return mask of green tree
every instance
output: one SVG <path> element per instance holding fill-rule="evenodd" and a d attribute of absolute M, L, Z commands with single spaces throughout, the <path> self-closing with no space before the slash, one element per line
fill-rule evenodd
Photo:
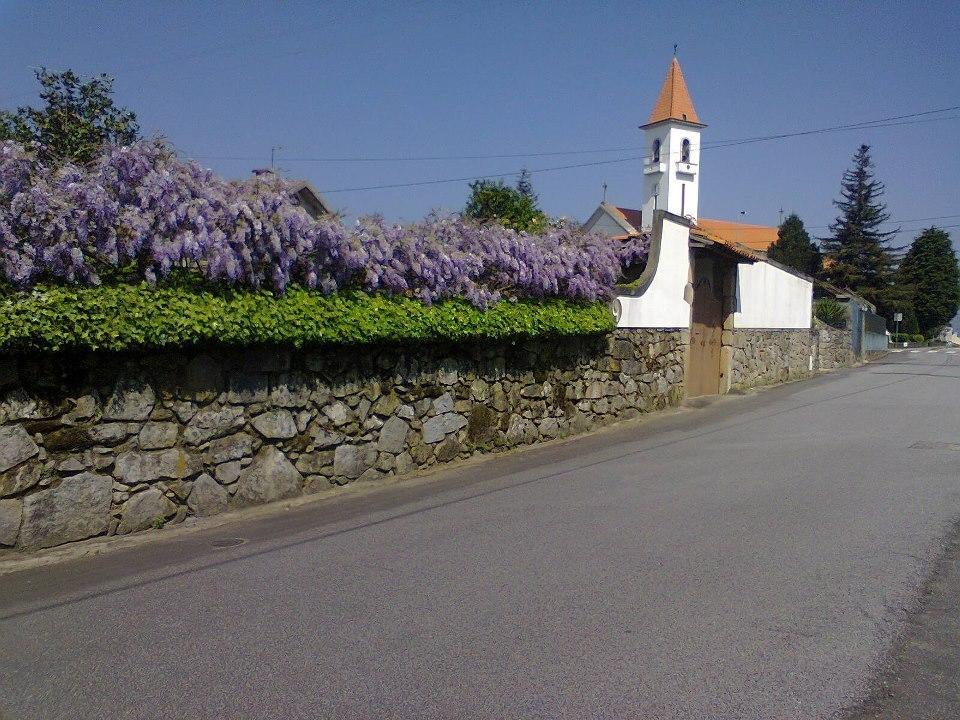
<path fill-rule="evenodd" d="M 911 305 L 921 332 L 927 337 L 934 336 L 953 319 L 960 307 L 960 267 L 948 233 L 939 228 L 932 227 L 923 231 L 914 241 L 899 267 L 899 281 L 909 294 Z"/>
<path fill-rule="evenodd" d="M 0 111 L 0 140 L 14 140 L 23 144 L 36 143 L 43 158 L 49 162 L 71 161 L 81 163 L 89 162 L 98 152 L 104 143 L 130 144 L 140 137 L 135 112 L 113 105 L 113 79 L 104 74 L 85 80 L 69 70 L 58 74 L 42 68 L 35 73 L 41 87 L 40 97 L 43 102 L 43 108 L 21 107 L 16 112 Z"/>
<path fill-rule="evenodd" d="M 548 225 L 548 216 L 537 206 L 537 197 L 533 190 L 528 171 L 524 170 L 521 175 L 516 187 L 507 186 L 502 181 L 478 180 L 470 184 L 471 193 L 462 215 L 475 220 L 496 222 L 506 227 L 530 233 L 542 233 Z"/>
<path fill-rule="evenodd" d="M 768 254 L 771 259 L 810 275 L 818 275 L 822 264 L 820 252 L 811 239 L 798 215 L 792 213 L 783 221 L 778 231 L 778 240 L 768 249 Z"/>
<path fill-rule="evenodd" d="M 889 241 L 899 231 L 883 231 L 879 228 L 890 218 L 885 205 L 880 199 L 884 192 L 884 185 L 875 178 L 869 145 L 861 145 L 853 157 L 853 166 L 845 172 L 842 179 L 841 198 L 833 203 L 841 211 L 830 227 L 831 236 L 821 241 L 826 258 L 824 276 L 826 280 L 842 288 L 849 288 L 877 305 L 881 314 L 888 315 L 896 300 L 896 290 L 893 286 L 896 261 Z"/>

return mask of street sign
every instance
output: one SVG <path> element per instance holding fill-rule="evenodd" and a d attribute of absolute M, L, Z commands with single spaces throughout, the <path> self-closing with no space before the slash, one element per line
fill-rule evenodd
<path fill-rule="evenodd" d="M 899 322 L 903 320 L 903 314 L 899 312 L 894 314 L 894 321 Z"/>

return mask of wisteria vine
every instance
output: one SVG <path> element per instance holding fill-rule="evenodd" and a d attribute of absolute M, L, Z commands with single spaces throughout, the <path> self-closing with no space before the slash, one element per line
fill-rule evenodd
<path fill-rule="evenodd" d="M 350 288 L 416 297 L 428 303 L 459 296 L 482 308 L 502 298 L 556 297 L 587 301 L 609 298 L 623 268 L 645 260 L 649 244 L 645 236 L 624 242 L 557 226 L 536 237 L 491 224 L 479 224 L 456 217 L 432 215 L 420 223 L 400 226 L 374 216 L 361 218 L 353 229 L 334 218 L 313 219 L 291 199 L 286 181 L 268 172 L 241 182 L 226 181 L 191 161 L 180 161 L 164 141 L 154 140 L 107 148 L 89 167 L 45 165 L 31 150 L 11 142 L 0 143 L 0 278 L 22 290 L 43 282 L 96 285 L 123 272 L 154 284 L 178 268 L 189 268 L 209 280 L 237 287 L 266 288 L 282 294 L 292 283 L 328 293 Z"/>

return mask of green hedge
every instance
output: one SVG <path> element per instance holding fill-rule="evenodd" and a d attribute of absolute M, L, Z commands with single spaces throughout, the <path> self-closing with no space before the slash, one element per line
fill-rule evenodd
<path fill-rule="evenodd" d="M 597 334 L 611 330 L 616 324 L 605 302 L 581 304 L 560 300 L 501 302 L 483 312 L 464 301 L 447 301 L 429 306 L 413 299 L 351 292 L 329 296 L 294 288 L 281 298 L 265 292 L 150 287 L 146 285 L 121 285 L 90 288 L 49 287 L 30 292 L 0 294 L 0 350 L 55 350 L 68 349 L 117 350 L 178 347 L 207 344 L 285 344 L 297 347 L 318 344 L 355 344 L 414 341 L 459 341 L 534 336 Z"/>
<path fill-rule="evenodd" d="M 921 334 L 893 333 L 891 336 L 891 342 L 898 343 L 906 342 L 919 343 L 924 343 L 927 339 Z"/>

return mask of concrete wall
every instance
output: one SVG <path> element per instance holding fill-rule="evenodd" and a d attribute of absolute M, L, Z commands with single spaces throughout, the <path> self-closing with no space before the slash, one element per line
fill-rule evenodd
<path fill-rule="evenodd" d="M 619 306 L 618 328 L 689 328 L 691 307 L 685 298 L 690 272 L 689 227 L 664 217 L 661 230 L 658 255 L 649 259 L 647 265 L 654 268 L 652 280 L 640 296 L 618 295 L 615 301 Z"/>
<path fill-rule="evenodd" d="M 737 273 L 736 307 L 733 322 L 735 328 L 778 329 L 810 329 L 812 317 L 812 283 L 765 262 L 738 264 Z"/>
<path fill-rule="evenodd" d="M 605 337 L 489 344 L 482 346 L 426 346 L 290 352 L 271 348 L 134 355 L 86 355 L 0 356 L 0 545 L 26 549 L 51 546 L 99 535 L 132 532 L 166 522 L 318 491 L 351 482 L 395 475 L 485 452 L 572 434 L 680 402 L 683 395 L 683 368 L 689 336 L 686 331 L 621 330 Z"/>

